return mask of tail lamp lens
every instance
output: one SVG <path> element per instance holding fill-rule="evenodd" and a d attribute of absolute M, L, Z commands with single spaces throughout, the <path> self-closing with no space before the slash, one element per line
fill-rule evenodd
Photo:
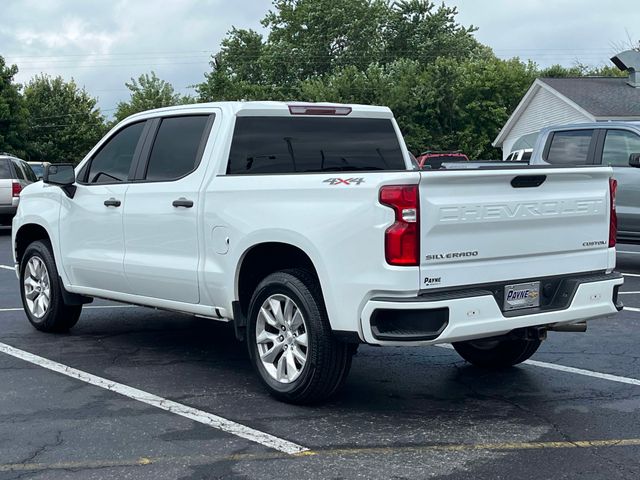
<path fill-rule="evenodd" d="M 419 212 L 418 185 L 394 185 L 381 187 L 379 199 L 380 203 L 393 209 L 395 214 L 395 222 L 385 231 L 385 256 L 388 264 L 399 266 L 419 266 L 420 245 L 419 238 Z"/>
<path fill-rule="evenodd" d="M 617 186 L 617 182 L 614 178 L 610 178 L 609 181 L 610 208 L 609 238 L 608 246 L 611 248 L 616 246 L 617 226 L 616 199 Z"/>
<path fill-rule="evenodd" d="M 19 197 L 22 190 L 22 185 L 18 182 L 13 182 L 12 185 L 12 197 Z"/>

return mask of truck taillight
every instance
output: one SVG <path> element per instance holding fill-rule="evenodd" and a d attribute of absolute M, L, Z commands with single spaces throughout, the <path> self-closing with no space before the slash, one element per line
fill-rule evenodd
<path fill-rule="evenodd" d="M 12 197 L 19 197 L 22 190 L 22 186 L 19 182 L 15 182 L 15 180 L 12 184 Z"/>
<path fill-rule="evenodd" d="M 617 225 L 617 219 L 616 206 L 615 202 L 617 189 L 617 182 L 614 178 L 610 178 L 609 181 L 610 210 L 609 237 L 608 247 L 616 247 Z"/>
<path fill-rule="evenodd" d="M 385 255 L 387 264 L 401 266 L 419 266 L 420 245 L 419 238 L 419 212 L 418 185 L 392 185 L 382 187 L 379 196 L 380 203 L 393 209 L 395 213 L 395 222 L 385 231 Z"/>

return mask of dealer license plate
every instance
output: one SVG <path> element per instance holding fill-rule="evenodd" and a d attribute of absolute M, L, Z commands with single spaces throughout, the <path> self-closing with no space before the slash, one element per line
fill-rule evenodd
<path fill-rule="evenodd" d="M 540 305 L 540 282 L 529 282 L 527 283 L 515 284 L 505 286 L 504 297 L 504 311 L 537 307 Z"/>

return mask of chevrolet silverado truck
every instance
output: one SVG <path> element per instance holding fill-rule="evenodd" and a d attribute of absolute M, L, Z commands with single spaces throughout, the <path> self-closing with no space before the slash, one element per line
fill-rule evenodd
<path fill-rule="evenodd" d="M 584 321 L 611 315 L 623 308 L 616 295 L 624 279 L 615 271 L 615 187 L 609 167 L 591 167 L 416 171 L 390 109 L 376 106 L 261 102 L 231 102 L 172 107 L 136 114 L 116 125 L 78 164 L 47 165 L 42 181 L 25 187 L 11 234 L 25 315 L 36 329 L 47 332 L 66 332 L 78 322 L 83 304 L 98 298 L 186 313 L 233 324 L 238 338 L 245 341 L 257 374 L 270 393 L 286 402 L 315 403 L 335 393 L 345 381 L 358 343 L 385 346 L 425 346 L 450 342 L 465 360 L 483 367 L 507 367 L 524 361 L 534 353 L 549 330 L 583 330 Z"/>

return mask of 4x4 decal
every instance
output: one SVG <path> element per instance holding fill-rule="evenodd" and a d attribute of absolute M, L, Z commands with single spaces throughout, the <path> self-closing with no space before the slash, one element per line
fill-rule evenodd
<path fill-rule="evenodd" d="M 323 183 L 328 183 L 331 185 L 341 185 L 339 184 L 349 185 L 354 184 L 359 185 L 364 182 L 364 178 L 350 178 L 346 179 L 340 178 L 330 178 L 325 180 L 324 179 Z"/>

